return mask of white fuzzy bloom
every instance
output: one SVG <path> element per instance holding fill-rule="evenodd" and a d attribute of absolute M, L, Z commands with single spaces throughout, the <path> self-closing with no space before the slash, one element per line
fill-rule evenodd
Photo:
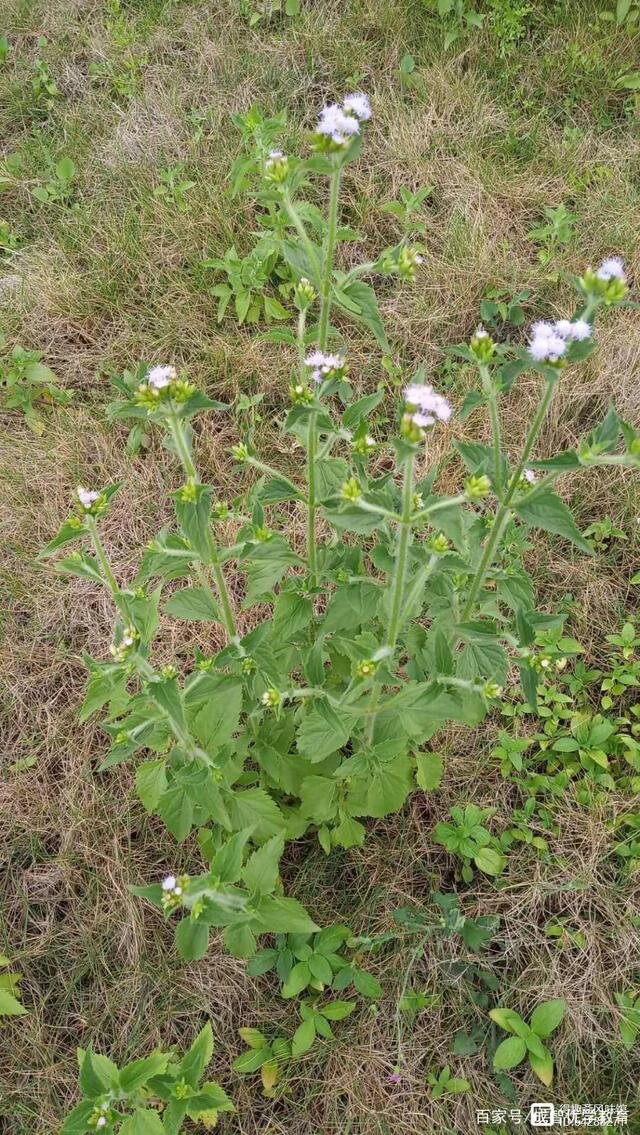
<path fill-rule="evenodd" d="M 85 509 L 89 509 L 94 502 L 99 498 L 100 494 L 98 491 L 93 490 L 89 490 L 84 487 L 79 485 L 76 489 L 76 494 L 78 499 Z"/>
<path fill-rule="evenodd" d="M 175 876 L 169 875 L 163 879 L 162 884 L 162 889 L 167 892 L 172 891 L 176 888 L 177 881 Z"/>
<path fill-rule="evenodd" d="M 349 137 L 359 132 L 359 123 L 357 117 L 345 113 L 343 109 L 336 104 L 329 104 L 321 111 L 316 130 L 318 134 L 329 136 L 338 145 L 345 144 Z"/>
<path fill-rule="evenodd" d="M 327 354 L 318 350 L 309 353 L 305 359 L 305 364 L 312 369 L 312 378 L 316 383 L 320 383 L 323 377 L 329 374 L 333 371 L 340 370 L 344 365 L 344 357 L 337 355 Z"/>
<path fill-rule="evenodd" d="M 623 260 L 619 257 L 611 257 L 604 260 L 597 271 L 596 276 L 601 280 L 607 282 L 615 277 L 625 283 L 626 277 Z"/>
<path fill-rule="evenodd" d="M 416 425 L 423 427 L 434 424 L 436 420 L 448 421 L 453 413 L 453 409 L 447 400 L 434 390 L 432 386 L 425 384 L 411 384 L 406 387 L 403 392 L 406 403 L 416 408 L 416 412 L 411 416 Z"/>
<path fill-rule="evenodd" d="M 370 103 L 367 95 L 362 92 L 356 92 L 346 96 L 343 103 L 344 110 L 352 113 L 361 121 L 368 121 L 371 117 L 372 112 Z"/>
<path fill-rule="evenodd" d="M 107 1120 L 105 1116 L 99 1116 L 96 1122 L 96 1128 L 104 1128 L 107 1124 Z"/>
<path fill-rule="evenodd" d="M 525 468 L 523 472 L 523 476 L 524 480 L 531 484 L 536 483 L 536 474 L 533 470 L 529 468 Z"/>
<path fill-rule="evenodd" d="M 167 387 L 176 377 L 176 368 L 170 365 L 159 365 L 150 369 L 147 376 L 148 385 L 157 390 Z"/>
<path fill-rule="evenodd" d="M 555 331 L 561 338 L 571 340 L 584 340 L 590 338 L 592 334 L 592 328 L 588 321 L 581 319 L 574 321 L 564 319 L 558 321 L 553 325 Z"/>
<path fill-rule="evenodd" d="M 490 337 L 483 324 L 481 322 L 477 327 L 474 333 L 474 337 L 477 339 L 487 339 Z"/>
<path fill-rule="evenodd" d="M 279 149 L 274 149 L 270 151 L 268 156 L 270 160 L 274 160 L 282 158 L 285 156 L 283 151 Z"/>
<path fill-rule="evenodd" d="M 567 342 L 557 331 L 556 325 L 544 321 L 540 321 L 532 325 L 528 349 L 531 356 L 534 360 L 555 362 L 565 354 L 567 349 Z"/>

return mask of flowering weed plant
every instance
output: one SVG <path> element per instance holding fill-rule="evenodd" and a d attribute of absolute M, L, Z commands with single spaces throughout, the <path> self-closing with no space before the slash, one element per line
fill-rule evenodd
<path fill-rule="evenodd" d="M 73 541 L 80 547 L 57 562 L 58 569 L 104 585 L 117 615 L 109 658 L 86 658 L 90 676 L 81 718 L 103 710 L 111 746 L 101 768 L 134 760 L 137 792 L 148 813 L 159 814 L 178 842 L 196 830 L 204 867 L 134 888 L 176 921 L 176 947 L 189 960 L 204 956 L 211 930 L 221 931 L 227 948 L 238 957 L 254 957 L 263 934 L 279 935 L 275 949 L 258 953 L 257 972 L 275 965 L 290 997 L 311 988 L 293 1048 L 302 1053 L 331 1018 L 331 1005 L 317 1001 L 347 965 L 337 948 L 326 958 L 314 913 L 284 893 L 279 866 L 287 841 L 316 837 L 326 854 L 364 843 L 367 820 L 398 811 L 414 789 L 437 785 L 443 765 L 428 743 L 450 721 L 474 727 L 498 701 L 512 669 L 517 668 L 527 703 L 535 707 L 542 664 L 536 637 L 555 620 L 536 611 L 533 583 L 521 561 L 521 530 L 541 529 L 571 542 L 582 555 L 593 552 L 554 486 L 559 476 L 601 465 L 640 465 L 640 436 L 613 410 L 576 448 L 542 459 L 535 446 L 559 385 L 594 350 L 595 322 L 601 311 L 627 301 L 624 267 L 615 256 L 574 282 L 579 304 L 573 318 L 533 324 L 526 347 L 496 342 L 482 326 L 453 352 L 476 371 L 477 383 L 459 412 L 482 411 L 488 418 L 492 441 L 451 441 L 465 469 L 452 496 L 438 493 L 439 464 L 432 456 L 432 436 L 452 432 L 457 408 L 429 383 L 423 369 L 405 377 L 390 436 L 382 437 L 375 415 L 383 390 L 353 396 L 347 345 L 334 319 L 336 312 L 362 323 L 386 352 L 390 345 L 372 283 L 381 274 L 411 281 L 423 263 L 423 251 L 408 238 L 348 272 L 339 268 L 341 182 L 346 168 L 360 152 L 371 109 L 366 95 L 356 92 L 322 110 L 305 160 L 272 149 L 264 161 L 260 200 L 269 210 L 278 255 L 292 274 L 297 331 L 279 327 L 268 335 L 292 350 L 292 374 L 282 432 L 305 458 L 294 477 L 263 462 L 249 435 L 239 437 L 231 452 L 247 490 L 231 502 L 222 501 L 200 472 L 193 421 L 197 414 L 227 410 L 169 364 L 129 373 L 120 385 L 125 397 L 109 408 L 112 422 L 128 419 L 160 434 L 185 479 L 172 497 L 176 519 L 147 544 L 135 579 L 117 579 L 100 533 L 119 486 L 77 487 L 73 514 L 42 554 L 47 557 Z M 217 625 L 225 644 L 210 656 L 197 652 L 187 674 L 176 665 L 156 666 L 153 646 L 161 611 L 172 618 Z M 434 837 L 470 864 L 496 876 L 507 862 L 481 821 L 491 814 L 471 806 L 437 829 Z M 501 435 L 501 404 L 525 372 L 539 378 L 539 398 L 519 454 L 507 453 Z M 306 539 L 300 545 L 270 525 L 283 501 L 306 515 Z M 325 213 L 308 204 L 305 190 L 313 178 L 329 184 Z M 255 1036 L 249 1047 L 272 1060 L 270 1044 Z M 235 534 L 230 544 L 220 538 L 221 523 Z M 229 584 L 230 572 L 244 580 L 241 591 Z"/>

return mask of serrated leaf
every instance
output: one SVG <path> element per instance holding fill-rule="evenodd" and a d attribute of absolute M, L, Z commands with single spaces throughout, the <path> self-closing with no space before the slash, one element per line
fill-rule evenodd
<path fill-rule="evenodd" d="M 218 621 L 220 617 L 218 606 L 210 592 L 206 588 L 195 586 L 189 586 L 174 593 L 164 606 L 165 613 L 179 619 L 195 621 Z"/>
<path fill-rule="evenodd" d="M 185 917 L 178 924 L 175 932 L 176 946 L 181 956 L 188 961 L 198 960 L 204 956 L 207 950 L 209 941 L 209 926 L 201 920 L 190 917 Z"/>
<path fill-rule="evenodd" d="M 275 889 L 279 875 L 279 862 L 284 849 L 284 838 L 280 835 L 276 835 L 266 842 L 250 856 L 242 871 L 242 879 L 250 891 L 256 891 L 262 894 L 268 894 Z"/>
<path fill-rule="evenodd" d="M 419 787 L 425 791 L 430 791 L 438 788 L 442 780 L 444 769 L 443 757 L 438 753 L 432 752 L 416 753 L 416 781 Z"/>
<path fill-rule="evenodd" d="M 538 527 L 544 530 L 561 536 L 571 541 L 577 547 L 587 555 L 593 555 L 593 548 L 583 537 L 578 529 L 568 508 L 558 496 L 549 490 L 543 490 L 530 497 L 526 497 L 514 506 L 514 510 L 528 527 Z"/>

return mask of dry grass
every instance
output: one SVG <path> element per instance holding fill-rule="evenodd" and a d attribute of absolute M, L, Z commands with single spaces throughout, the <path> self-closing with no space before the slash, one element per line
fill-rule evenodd
<path fill-rule="evenodd" d="M 566 204 L 579 218 L 573 240 L 554 251 L 553 270 L 575 272 L 614 249 L 623 252 L 638 280 L 638 139 L 629 102 L 614 86 L 618 71 L 633 69 L 639 40 L 596 23 L 597 3 L 534 4 L 525 43 L 502 58 L 492 29 L 444 55 L 440 30 L 419 0 L 305 3 L 301 20 L 249 31 L 232 0 L 105 4 L 9 0 L 8 33 L 14 50 L 4 68 L 3 149 L 23 156 L 16 179 L 2 198 L 2 214 L 21 238 L 20 251 L 0 269 L 0 305 L 9 340 L 38 349 L 76 398 L 71 410 L 51 410 L 43 438 L 33 437 L 16 415 L 2 415 L 1 583 L 6 600 L 0 727 L 6 775 L 0 790 L 3 878 L 1 947 L 20 963 L 29 1015 L 6 1031 L 0 1055 L 0 1128 L 9 1135 L 50 1135 L 76 1094 L 75 1046 L 91 1044 L 123 1061 L 156 1044 L 189 1041 L 201 1019 L 212 1018 L 217 1042 L 215 1072 L 237 1100 L 237 1116 L 221 1120 L 220 1131 L 255 1135 L 471 1135 L 477 1108 L 504 1101 L 485 1055 L 451 1056 L 454 1034 L 487 1021 L 478 980 L 452 972 L 459 940 L 430 939 L 414 967 L 412 986 L 440 996 L 437 1004 L 397 1030 L 396 1002 L 414 943 L 394 943 L 369 960 L 386 991 L 377 1013 L 362 1010 L 340 1030 L 340 1041 L 297 1064 L 287 1095 L 274 1103 L 230 1072 L 239 1025 L 286 1026 L 290 1015 L 270 979 L 253 979 L 215 944 L 203 961 L 189 967 L 177 959 L 165 921 L 127 892 L 128 885 L 194 861 L 193 842 L 177 848 L 160 822 L 149 820 L 136 800 L 127 767 L 96 774 L 106 741 L 97 724 L 76 722 L 84 683 L 83 649 L 103 657 L 113 617 L 104 596 L 87 582 L 61 580 L 34 558 L 66 513 L 71 485 L 124 481 L 105 539 L 121 579 L 132 578 L 138 548 L 165 522 L 165 488 L 176 484 L 172 459 L 155 444 L 136 460 L 123 454 L 123 432 L 103 425 L 108 374 L 140 361 L 174 359 L 217 395 L 264 391 L 259 439 L 267 454 L 296 458 L 270 426 L 288 379 L 288 351 L 215 319 L 215 305 L 196 267 L 201 257 L 251 245 L 255 223 L 250 199 L 229 200 L 227 173 L 239 145 L 228 116 L 257 102 L 270 113 L 288 109 L 287 146 L 299 146 L 318 105 L 355 75 L 373 96 L 376 112 L 364 157 L 348 174 L 345 219 L 363 234 L 344 259 L 366 258 L 396 238 L 394 223 L 380 208 L 403 184 L 435 186 L 425 214 L 427 262 L 413 291 L 387 292 L 383 304 L 398 360 L 408 369 L 424 361 L 460 399 L 470 378 L 443 361 L 442 346 L 469 335 L 486 289 L 531 289 L 527 314 L 568 311 L 571 293 L 540 261 L 527 233 L 545 205 Z M 499 1001 L 528 1015 L 537 1000 L 563 995 L 568 1017 L 553 1047 L 559 1074 L 551 1098 L 584 1103 L 625 1100 L 634 1114 L 640 1065 L 616 1040 L 611 995 L 639 982 L 638 885 L 617 879 L 607 855 L 613 817 L 629 803 L 614 793 L 606 810 L 560 801 L 550 863 L 523 847 L 498 885 L 483 878 L 461 888 L 451 858 L 432 840 L 432 827 L 454 803 L 494 804 L 498 830 L 517 801 L 489 755 L 498 720 L 473 733 L 452 731 L 439 739 L 448 767 L 441 791 L 414 798 L 401 814 L 372 824 L 366 847 L 325 858 L 310 839 L 288 852 L 287 887 L 310 905 L 320 922 L 344 918 L 359 933 L 386 930 L 394 907 L 460 888 L 467 914 L 499 914 L 502 927 L 482 965 L 499 983 Z M 638 482 L 623 473 L 563 484 L 583 525 L 608 514 L 631 538 L 607 555 L 587 562 L 556 541 L 539 540 L 530 554 L 546 610 L 569 592 L 574 596 L 573 631 L 601 663 L 604 637 L 638 601 L 627 580 L 638 567 Z M 544 453 L 572 443 L 601 418 L 611 397 L 630 421 L 639 418 L 640 320 L 622 312 L 606 322 L 595 359 L 564 389 L 540 444 Z M 203 469 L 221 497 L 238 491 L 226 454 L 237 428 L 229 416 L 205 423 L 196 442 Z M 63 153 L 72 156 L 79 170 L 73 207 L 36 205 L 30 190 Z M 369 339 L 347 325 L 354 381 L 367 390 L 385 377 Z M 188 661 L 195 641 L 209 651 L 217 644 L 208 629 L 193 635 L 166 622 L 158 641 L 158 658 Z M 161 172 L 180 161 L 196 182 L 184 213 L 153 195 Z M 471 1093 L 434 1103 L 424 1089 L 426 1071 L 450 1063 L 472 1082 Z M 47 57 L 61 93 L 49 115 L 41 113 L 29 88 L 36 56 Z M 525 381 L 508 399 L 505 427 L 507 445 L 516 448 L 535 392 Z M 557 947 L 544 933 L 545 922 L 561 915 L 586 936 L 585 948 Z M 518 1107 L 541 1095 L 533 1077 L 521 1068 L 513 1077 Z M 131 83 L 123 96 L 108 78 L 92 83 L 91 62 L 104 64 Z M 409 50 L 419 64 L 413 89 L 400 84 L 398 63 Z M 387 1083 L 401 1044 L 403 1083 Z M 203 138 L 195 133 L 193 111 L 204 112 Z M 20 772 L 10 766 L 28 756 L 36 763 Z"/>

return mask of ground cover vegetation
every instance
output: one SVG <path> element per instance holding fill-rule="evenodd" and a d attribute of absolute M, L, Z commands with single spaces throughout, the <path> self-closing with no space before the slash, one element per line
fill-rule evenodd
<path fill-rule="evenodd" d="M 471 1132 L 482 1108 L 495 1135 L 512 1130 L 509 1112 L 537 1100 L 608 1105 L 638 1122 L 640 779 L 638 588 L 638 318 L 636 309 L 638 20 L 634 5 L 520 3 L 251 4 L 131 3 L 42 5 L 14 1 L 0 48 L 4 150 L 0 170 L 0 391 L 4 490 L 3 845 L 1 1118 L 11 1132 L 166 1132 Z"/>

